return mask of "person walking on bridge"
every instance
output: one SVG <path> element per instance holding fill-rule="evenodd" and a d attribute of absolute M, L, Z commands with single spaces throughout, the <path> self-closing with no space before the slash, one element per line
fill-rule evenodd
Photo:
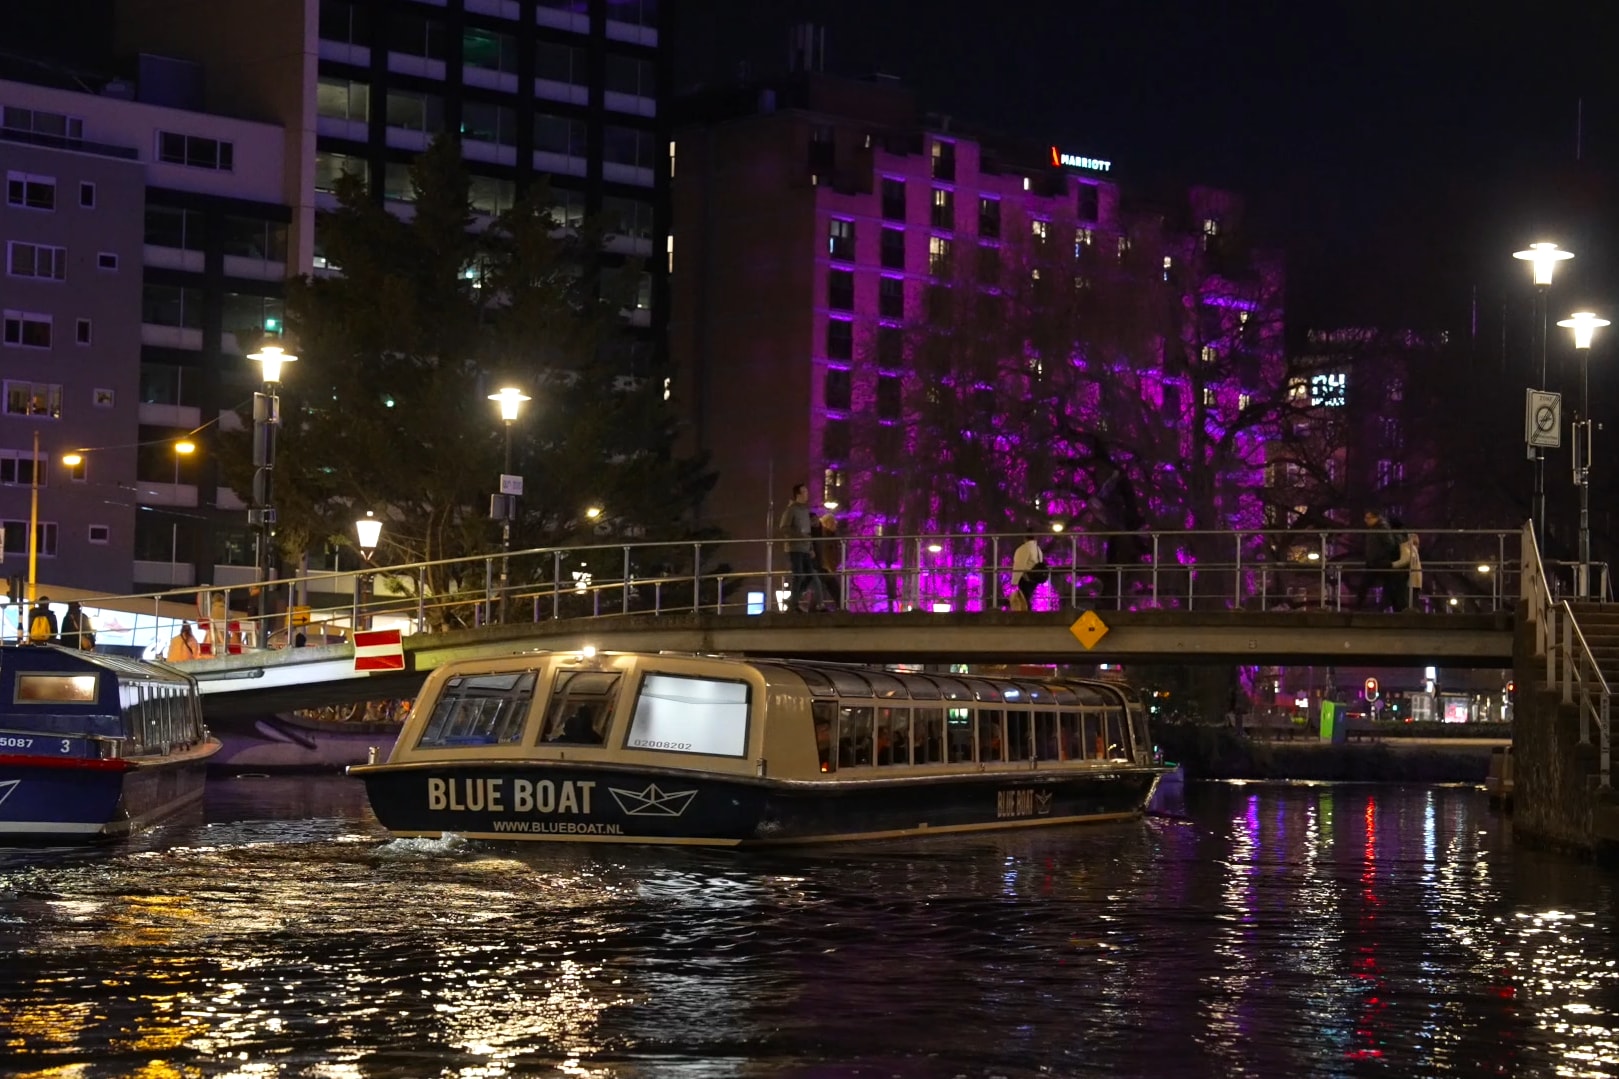
<path fill-rule="evenodd" d="M 1390 526 L 1378 510 L 1369 509 L 1364 512 L 1363 518 L 1366 530 L 1364 551 L 1365 567 L 1358 585 L 1355 598 L 1355 608 L 1367 610 L 1370 590 L 1376 585 L 1381 591 L 1381 598 L 1377 609 L 1381 610 L 1394 602 L 1393 592 L 1396 575 L 1392 571 L 1399 554 L 1399 543 Z"/>
<path fill-rule="evenodd" d="M 165 656 L 166 662 L 177 663 L 197 659 L 199 654 L 199 644 L 193 633 L 191 622 L 185 622 L 169 643 Z"/>
<path fill-rule="evenodd" d="M 1034 592 L 1037 587 L 1047 579 L 1047 572 L 1036 534 L 1030 534 L 1014 553 L 1012 565 L 1011 583 L 1013 590 L 1010 600 L 1012 611 L 1031 611 Z"/>
<path fill-rule="evenodd" d="M 1391 525 L 1399 540 L 1398 557 L 1393 564 L 1394 569 L 1405 571 L 1404 575 L 1396 574 L 1394 586 L 1395 600 L 1394 607 L 1396 611 L 1415 609 L 1423 584 L 1419 537 L 1416 532 L 1406 532 L 1398 519 L 1392 519 Z"/>
<path fill-rule="evenodd" d="M 789 558 L 791 572 L 789 610 L 799 609 L 799 602 L 807 591 L 810 595 L 808 610 L 815 611 L 826 598 L 820 595 L 822 586 L 815 568 L 813 546 L 811 538 L 813 517 L 808 505 L 809 497 L 807 485 L 801 482 L 793 487 L 791 500 L 785 509 L 778 524 L 778 530 L 784 538 L 784 546 Z"/>

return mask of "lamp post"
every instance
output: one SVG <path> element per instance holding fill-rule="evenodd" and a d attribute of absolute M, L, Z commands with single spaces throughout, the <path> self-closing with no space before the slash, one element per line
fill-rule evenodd
<path fill-rule="evenodd" d="M 271 541 L 276 516 L 273 501 L 273 475 L 276 436 L 279 425 L 279 400 L 277 389 L 283 365 L 298 360 L 297 356 L 288 352 L 272 338 L 266 340 L 257 352 L 248 355 L 248 359 L 259 362 L 262 369 L 262 388 L 254 393 L 254 425 L 253 462 L 255 466 L 252 505 L 249 510 L 249 523 L 260 531 L 257 557 L 261 586 L 261 602 L 267 609 L 269 583 L 273 568 Z"/>
<path fill-rule="evenodd" d="M 354 522 L 359 548 L 369 570 L 372 554 L 378 545 L 382 528 L 382 520 L 375 518 L 373 511 L 368 511 Z M 362 613 L 369 602 L 371 576 L 363 571 L 356 579 L 356 615 L 354 623 L 356 629 L 370 628 L 370 616 Z"/>
<path fill-rule="evenodd" d="M 190 455 L 196 451 L 196 445 L 188 439 L 181 439 L 174 444 L 175 455 L 174 462 L 173 484 L 176 489 L 176 497 L 178 501 L 178 488 L 180 483 L 179 470 L 181 457 Z M 178 557 L 178 516 L 171 523 L 171 559 L 170 564 L 171 586 L 182 583 L 176 580 Z"/>
<path fill-rule="evenodd" d="M 1590 596 L 1589 473 L 1593 457 L 1593 426 L 1589 411 L 1588 362 L 1595 330 L 1610 325 L 1610 320 L 1603 319 L 1590 312 L 1578 312 L 1558 322 L 1558 326 L 1570 329 L 1573 334 L 1575 347 L 1580 357 L 1581 400 L 1579 417 L 1573 427 L 1573 476 L 1580 493 L 1578 565 L 1576 572 L 1576 596 L 1583 598 Z"/>
<path fill-rule="evenodd" d="M 509 582 L 509 556 L 512 519 L 515 515 L 516 498 L 522 493 L 522 477 L 512 474 L 512 424 L 517 419 L 522 404 L 531 398 L 515 387 L 508 386 L 487 397 L 498 404 L 500 415 L 504 423 L 504 462 L 498 492 L 491 500 L 491 516 L 502 521 L 502 555 L 499 580 L 500 616 L 504 622 L 507 589 Z"/>
<path fill-rule="evenodd" d="M 1554 269 L 1559 262 L 1574 258 L 1573 253 L 1559 248 L 1555 243 L 1542 242 L 1530 244 L 1528 248 L 1514 253 L 1513 257 L 1531 263 L 1533 283 L 1536 289 L 1539 330 L 1539 388 L 1544 391 L 1547 380 L 1547 293 L 1552 282 Z M 1532 515 L 1538 543 L 1545 543 L 1545 507 L 1544 448 L 1538 445 L 1533 448 L 1532 459 L 1535 463 L 1532 509 Z"/>

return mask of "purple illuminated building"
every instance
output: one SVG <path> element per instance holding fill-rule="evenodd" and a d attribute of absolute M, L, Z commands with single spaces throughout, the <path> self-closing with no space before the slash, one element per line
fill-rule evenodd
<path fill-rule="evenodd" d="M 873 571 L 851 583 L 853 606 L 978 608 L 999 602 L 997 583 L 982 567 L 1009 562 L 1010 549 L 976 537 L 1066 526 L 1087 536 L 1053 542 L 1081 565 L 1138 558 L 1130 542 L 1145 529 L 1260 527 L 1267 516 L 1264 476 L 1270 447 L 1287 426 L 1280 259 L 1245 246 L 1241 199 L 1201 186 L 1156 204 L 1120 186 L 1117 166 L 1089 146 L 1029 145 L 921 113 L 910 90 L 890 79 L 847 80 L 810 71 L 773 87 L 751 86 L 687 100 L 676 124 L 672 197 L 670 350 L 690 448 L 709 452 L 721 479 L 704 509 L 705 522 L 740 538 L 765 534 L 795 481 L 808 481 L 814 505 L 836 503 L 850 566 Z M 1159 553 L 1191 563 L 1197 550 Z"/>

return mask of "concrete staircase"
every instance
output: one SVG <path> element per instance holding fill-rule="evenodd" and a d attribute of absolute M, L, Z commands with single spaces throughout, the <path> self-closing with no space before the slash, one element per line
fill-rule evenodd
<path fill-rule="evenodd" d="M 1590 602 L 1570 603 L 1578 626 L 1592 652 L 1598 666 L 1611 689 L 1619 690 L 1619 604 L 1606 604 Z"/>

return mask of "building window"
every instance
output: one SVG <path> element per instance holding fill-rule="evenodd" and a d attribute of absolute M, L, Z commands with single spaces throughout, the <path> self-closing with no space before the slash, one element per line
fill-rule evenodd
<path fill-rule="evenodd" d="M 516 112 L 512 108 L 483 102 L 467 101 L 463 106 L 461 133 L 465 138 L 506 146 L 516 146 L 517 127 Z"/>
<path fill-rule="evenodd" d="M 97 263 L 98 269 L 106 271 L 117 271 L 119 264 L 119 258 L 117 254 L 106 252 L 99 252 L 97 258 Z"/>
<path fill-rule="evenodd" d="M 904 427 L 894 423 L 882 423 L 877 426 L 873 448 L 875 458 L 880 466 L 897 467 L 905 451 Z"/>
<path fill-rule="evenodd" d="M 90 544 L 105 545 L 110 543 L 110 526 L 104 525 L 88 525 L 87 539 Z"/>
<path fill-rule="evenodd" d="M 391 90 L 387 93 L 385 120 L 387 126 L 404 130 L 432 135 L 440 134 L 444 129 L 444 110 L 443 99 L 436 95 Z"/>
<path fill-rule="evenodd" d="M 319 4 L 319 36 L 323 39 L 346 44 L 369 46 L 372 40 L 372 35 L 368 4 L 357 4 L 351 0 L 322 0 Z"/>
<path fill-rule="evenodd" d="M 853 221 L 834 218 L 829 223 L 829 254 L 831 258 L 844 261 L 855 261 L 855 226 Z"/>
<path fill-rule="evenodd" d="M 588 79 L 583 48 L 543 41 L 538 43 L 536 50 L 536 77 L 541 80 L 570 85 L 587 85 Z"/>
<path fill-rule="evenodd" d="M 0 485 L 13 486 L 33 486 L 35 473 L 35 454 L 29 450 L 9 450 L 0 450 Z M 41 452 L 38 456 L 38 482 L 40 486 L 47 486 L 51 472 L 49 455 Z M 26 536 L 26 524 L 18 530 Z"/>
<path fill-rule="evenodd" d="M 65 248 L 32 244 L 13 241 L 7 244 L 7 272 L 12 276 L 64 280 L 66 267 Z"/>
<path fill-rule="evenodd" d="M 233 171 L 233 144 L 227 141 L 172 132 L 158 131 L 157 136 L 157 157 L 160 162 L 223 171 Z"/>
<path fill-rule="evenodd" d="M 933 235 L 930 239 L 929 252 L 929 273 L 935 276 L 940 276 L 945 274 L 949 271 L 952 251 L 952 243 L 950 239 Z"/>
<path fill-rule="evenodd" d="M 583 224 L 585 215 L 585 198 L 583 193 L 572 189 L 553 187 L 550 214 L 553 221 L 561 228 L 578 228 Z"/>
<path fill-rule="evenodd" d="M 931 223 L 933 227 L 950 230 L 954 230 L 954 192 L 947 189 L 935 188 L 932 193 Z"/>
<path fill-rule="evenodd" d="M 883 276 L 879 283 L 879 313 L 881 317 L 898 319 L 904 317 L 904 283 L 902 278 Z"/>
<path fill-rule="evenodd" d="M 47 349 L 51 347 L 52 329 L 52 317 L 48 315 L 6 310 L 3 314 L 3 343 L 8 346 L 30 348 Z"/>
<path fill-rule="evenodd" d="M 231 215 L 222 218 L 220 242 L 223 254 L 257 261 L 286 262 L 288 225 L 282 223 Z"/>
<path fill-rule="evenodd" d="M 954 142 L 935 139 L 932 145 L 931 175 L 933 179 L 952 183 L 956 176 L 956 146 Z"/>
<path fill-rule="evenodd" d="M 410 172 L 410 166 L 402 162 L 385 162 L 383 186 L 384 199 L 405 202 L 414 202 L 417 193 Z"/>
<path fill-rule="evenodd" d="M 317 86 L 317 116 L 364 122 L 369 120 L 369 87 L 367 83 L 342 78 L 320 77 Z"/>
<path fill-rule="evenodd" d="M 116 400 L 116 392 L 109 388 L 95 388 L 92 393 L 92 403 L 94 407 L 103 408 L 109 408 L 114 407 Z"/>
<path fill-rule="evenodd" d="M 824 381 L 824 407 L 829 410 L 846 411 L 851 407 L 852 395 L 852 383 L 850 371 L 846 368 L 830 367 L 826 370 Z"/>
<path fill-rule="evenodd" d="M 1094 245 L 1094 232 L 1091 228 L 1081 227 L 1075 229 L 1074 240 L 1074 257 L 1078 259 L 1083 257 L 1085 251 Z"/>
<path fill-rule="evenodd" d="M 654 68 L 651 62 L 636 58 L 610 53 L 606 57 L 605 90 L 609 92 L 651 98 L 656 96 L 656 85 Z"/>
<path fill-rule="evenodd" d="M 659 0 L 613 0 L 608 12 L 608 19 L 634 25 L 653 27 L 658 26 L 658 14 Z M 579 5 L 575 2 L 558 2 L 558 0 L 542 0 L 541 6 L 559 7 L 568 10 L 579 10 Z"/>
<path fill-rule="evenodd" d="M 1212 364 L 1218 361 L 1219 357 L 1218 349 L 1212 345 L 1203 345 L 1200 351 L 1200 358 L 1202 363 L 1207 364 Z"/>
<path fill-rule="evenodd" d="M 5 414 L 12 415 L 61 419 L 62 388 L 60 384 L 39 383 L 7 380 L 3 384 Z"/>
<path fill-rule="evenodd" d="M 1076 216 L 1080 221 L 1095 222 L 1099 219 L 1099 189 L 1098 185 L 1080 183 L 1077 188 Z"/>
<path fill-rule="evenodd" d="M 405 12 L 393 12 L 389 20 L 389 37 L 388 46 L 391 51 L 407 55 L 442 61 L 447 59 L 447 45 L 444 23 L 417 14 Z"/>
<path fill-rule="evenodd" d="M 1238 407 L 1239 411 L 1247 411 L 1250 407 L 1252 403 L 1252 394 L 1244 392 L 1238 395 Z"/>
<path fill-rule="evenodd" d="M 826 354 L 829 359 L 842 360 L 853 360 L 853 323 L 849 320 L 833 318 L 827 323 Z"/>
<path fill-rule="evenodd" d="M 26 555 L 28 547 L 29 522 L 22 520 L 7 520 L 0 523 L 0 531 L 3 531 L 5 554 Z M 41 557 L 54 557 L 57 553 L 57 524 L 53 522 L 38 522 L 35 547 L 36 554 Z"/>
<path fill-rule="evenodd" d="M 882 204 L 881 211 L 882 217 L 887 220 L 904 221 L 906 217 L 905 181 L 896 179 L 884 178 L 882 182 L 881 195 Z"/>
<path fill-rule="evenodd" d="M 1404 469 L 1403 462 L 1387 460 L 1377 461 L 1376 472 L 1376 484 L 1378 488 L 1386 488 L 1402 482 L 1404 478 Z"/>
<path fill-rule="evenodd" d="M 831 418 L 825 421 L 822 443 L 822 459 L 827 462 L 846 462 L 850 455 L 851 445 L 849 420 L 841 418 Z"/>
<path fill-rule="evenodd" d="M 1001 204 L 999 199 L 979 198 L 979 235 L 984 238 L 997 239 L 1001 234 Z"/>
<path fill-rule="evenodd" d="M 549 114 L 536 114 L 534 120 L 534 143 L 537 151 L 581 157 L 586 153 L 586 129 L 583 121 Z"/>
<path fill-rule="evenodd" d="M 880 260 L 882 268 L 903 270 L 905 266 L 905 235 L 904 230 L 884 227 L 881 231 L 881 245 Z"/>
<path fill-rule="evenodd" d="M 76 462 L 67 466 L 67 474 L 70 482 L 81 483 L 87 479 L 87 456 L 81 454 Z M 41 483 L 44 484 L 44 477 L 41 477 Z"/>
<path fill-rule="evenodd" d="M 1120 261 L 1125 260 L 1132 248 L 1132 243 L 1129 237 L 1125 235 L 1120 235 L 1117 239 L 1117 256 Z"/>
<path fill-rule="evenodd" d="M 649 130 L 608 125 L 603 132 L 603 161 L 613 163 L 649 169 L 655 167 L 655 137 Z"/>
<path fill-rule="evenodd" d="M 226 292 L 222 299 L 222 332 L 227 335 L 233 335 L 240 346 L 251 346 L 266 334 L 279 334 L 284 328 L 283 301 L 278 298 Z"/>
<path fill-rule="evenodd" d="M 318 150 L 315 156 L 314 187 L 317 192 L 332 193 L 336 191 L 338 179 L 343 176 L 354 176 L 364 183 L 369 183 L 369 164 L 365 159 L 357 156 Z"/>
<path fill-rule="evenodd" d="M 900 418 L 902 407 L 902 379 L 896 375 L 880 375 L 877 381 L 877 400 L 876 404 L 878 418 L 884 420 L 895 420 Z"/>
<path fill-rule="evenodd" d="M 846 492 L 847 488 L 847 475 L 845 471 L 837 468 L 826 468 L 823 474 L 823 502 L 830 507 L 834 501 L 841 506 L 847 506 Z"/>
<path fill-rule="evenodd" d="M 201 329 L 203 298 L 201 290 L 149 283 L 143 286 L 142 305 L 142 322 L 146 324 L 196 329 Z"/>
<path fill-rule="evenodd" d="M 852 271 L 844 269 L 831 269 L 828 274 L 828 307 L 837 310 L 853 311 L 854 303 L 854 276 Z"/>
<path fill-rule="evenodd" d="M 55 211 L 55 177 L 14 172 L 7 172 L 7 201 L 10 206 L 43 211 Z"/>
<path fill-rule="evenodd" d="M 1049 222 L 1039 219 L 1033 219 L 1031 222 L 1031 234 L 1037 245 L 1045 245 L 1049 235 Z"/>
<path fill-rule="evenodd" d="M 81 208 L 93 209 L 96 204 L 96 185 L 92 182 L 80 182 L 80 204 Z"/>
<path fill-rule="evenodd" d="M 653 207 L 650 203 L 608 195 L 602 198 L 602 213 L 607 219 L 609 229 L 617 235 L 650 240 L 653 234 L 654 222 Z"/>
<path fill-rule="evenodd" d="M 480 177 L 474 173 L 469 179 L 466 198 L 475 212 L 492 215 L 505 213 L 516 204 L 516 180 L 498 180 L 494 177 Z"/>
<path fill-rule="evenodd" d="M 85 346 L 92 344 L 92 321 L 87 318 L 78 318 L 76 322 L 76 338 L 77 344 Z"/>
<path fill-rule="evenodd" d="M 47 136 L 62 141 L 57 143 L 47 142 L 43 144 L 60 146 L 62 142 L 83 140 L 83 118 L 52 112 L 7 106 L 0 110 L 0 126 L 8 130 L 19 131 Z"/>
<path fill-rule="evenodd" d="M 510 74 L 515 74 L 517 70 L 517 44 L 514 36 L 480 28 L 468 28 L 463 32 L 462 49 L 464 67 Z"/>
<path fill-rule="evenodd" d="M 876 338 L 877 362 L 880 368 L 897 369 L 903 367 L 904 357 L 904 333 L 899 327 L 881 326 L 877 329 Z"/>

